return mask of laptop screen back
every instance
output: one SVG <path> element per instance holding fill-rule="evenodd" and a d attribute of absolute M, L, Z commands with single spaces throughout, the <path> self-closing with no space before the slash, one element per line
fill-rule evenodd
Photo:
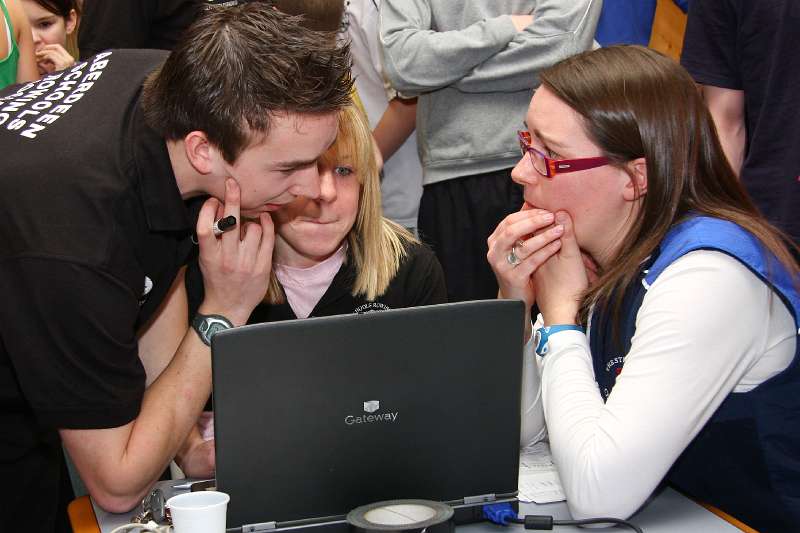
<path fill-rule="evenodd" d="M 509 494 L 517 491 L 520 418 L 523 305 L 517 301 L 482 301 L 255 325 L 222 332 L 213 339 L 213 376 L 218 489 L 230 494 L 228 527 L 267 522 L 281 522 L 343 515 L 359 505 L 394 498 L 418 498 L 448 501 L 486 494 Z"/>

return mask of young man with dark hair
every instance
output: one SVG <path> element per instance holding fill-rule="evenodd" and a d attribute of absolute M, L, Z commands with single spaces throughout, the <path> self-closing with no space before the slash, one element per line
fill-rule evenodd
<path fill-rule="evenodd" d="M 8 481 L 0 492 L 4 527 L 11 531 L 68 531 L 63 504 L 71 497 L 60 451 L 62 441 L 96 503 L 111 511 L 127 511 L 136 505 L 175 454 L 196 421 L 210 392 L 210 335 L 215 329 L 243 325 L 267 287 L 274 236 L 269 212 L 299 195 L 315 197 L 320 193 L 316 161 L 336 138 L 338 110 L 350 100 L 349 50 L 327 43 L 292 19 L 258 2 L 211 12 L 192 26 L 172 54 L 145 50 L 107 51 L 38 82 L 12 88 L 0 101 L 0 205 L 6 220 L 0 227 L 0 288 L 2 292 L 0 345 L 0 477 Z M 195 227 L 206 295 L 191 329 L 175 326 L 185 320 L 185 297 L 179 294 L 177 307 L 161 305 L 168 294 L 183 291 L 182 268 L 192 249 L 192 232 Z M 242 217 L 258 220 L 217 236 L 212 229 L 218 219 L 233 215 L 240 224 Z M 173 356 L 156 380 L 145 385 L 145 368 L 165 352 Z M 193 217 L 184 200 L 211 195 Z"/>

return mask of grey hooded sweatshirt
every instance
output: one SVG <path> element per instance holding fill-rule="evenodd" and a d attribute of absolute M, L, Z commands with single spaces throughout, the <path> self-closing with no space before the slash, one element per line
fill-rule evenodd
<path fill-rule="evenodd" d="M 424 185 L 455 178 L 490 172 L 515 166 L 520 157 L 516 131 L 524 129 L 523 122 L 533 91 L 539 85 L 537 72 L 567 57 L 592 47 L 594 34 L 602 4 L 602 0 L 382 0 L 380 30 L 386 73 L 395 89 L 407 96 L 418 95 L 417 132 L 419 151 L 424 170 Z M 521 32 L 517 32 L 510 18 L 512 14 L 533 14 L 533 23 Z"/>

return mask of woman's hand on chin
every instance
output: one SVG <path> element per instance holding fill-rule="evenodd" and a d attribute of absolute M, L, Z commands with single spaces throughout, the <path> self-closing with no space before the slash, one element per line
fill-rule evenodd
<path fill-rule="evenodd" d="M 498 226 L 488 239 L 488 248 L 487 259 L 498 281 L 500 292 L 499 297 L 507 299 L 520 299 L 526 304 L 526 315 L 536 299 L 532 275 L 545 261 L 559 249 L 562 227 L 553 225 L 554 215 L 547 211 L 531 207 L 526 202 L 521 210 L 506 217 Z M 530 316 L 526 320 L 526 341 L 530 335 Z"/>
<path fill-rule="evenodd" d="M 561 244 L 560 249 L 549 257 L 533 274 L 533 283 L 536 294 L 536 301 L 544 319 L 545 325 L 576 323 L 581 297 L 589 286 L 589 268 L 575 238 L 574 227 L 571 217 L 565 212 L 561 211 L 556 214 L 556 227 L 563 226 L 563 234 L 560 239 Z M 590 265 L 594 264 L 589 257 Z M 596 273 L 592 276 L 596 279 Z"/>

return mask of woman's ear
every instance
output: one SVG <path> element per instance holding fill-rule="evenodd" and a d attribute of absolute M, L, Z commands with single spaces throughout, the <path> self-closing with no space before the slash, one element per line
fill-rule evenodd
<path fill-rule="evenodd" d="M 647 193 L 647 185 L 648 181 L 646 160 L 643 158 L 638 158 L 627 163 L 627 172 L 630 178 L 625 187 L 623 194 L 626 201 L 633 201 L 638 200 Z"/>
<path fill-rule="evenodd" d="M 65 20 L 65 26 L 66 34 L 69 35 L 73 33 L 77 26 L 78 22 L 78 16 L 76 10 L 72 9 L 69 13 Z"/>

